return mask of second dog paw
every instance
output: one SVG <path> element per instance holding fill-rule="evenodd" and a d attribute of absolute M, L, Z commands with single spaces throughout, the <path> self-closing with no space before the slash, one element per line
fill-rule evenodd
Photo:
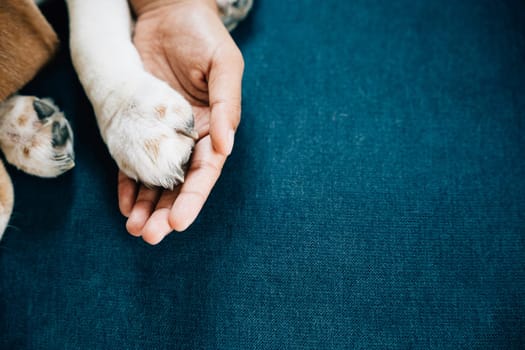
<path fill-rule="evenodd" d="M 30 174 L 42 177 L 55 177 L 74 167 L 73 134 L 70 126 L 63 114 L 50 99 L 39 99 L 35 97 L 15 95 L 4 102 L 0 106 L 0 145 L 8 162 L 20 169 Z"/>
<path fill-rule="evenodd" d="M 253 5 L 253 0 L 217 0 L 217 4 L 221 14 L 221 18 L 223 22 L 227 29 L 231 31 L 236 27 L 238 23 L 246 17 Z"/>

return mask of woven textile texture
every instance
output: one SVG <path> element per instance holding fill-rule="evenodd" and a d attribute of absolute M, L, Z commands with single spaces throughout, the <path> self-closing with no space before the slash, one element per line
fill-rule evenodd
<path fill-rule="evenodd" d="M 73 72 L 67 52 L 66 8 L 61 2 L 49 4 L 44 11 L 64 42 L 58 57 L 24 91 L 54 98 L 71 119 L 76 133 L 77 166 L 73 171 L 53 181 L 30 177 L 10 167 L 17 195 L 13 218 L 0 247 L 0 349 L 517 349 L 525 347 L 525 4 L 518 0 L 409 1 L 337 0 L 291 2 L 260 0 L 247 20 L 233 33 L 247 60 L 243 94 L 243 117 L 233 153 L 197 222 L 185 233 L 172 235 L 154 248 L 127 234 L 116 201 L 116 169 L 99 137 L 92 111 Z"/>

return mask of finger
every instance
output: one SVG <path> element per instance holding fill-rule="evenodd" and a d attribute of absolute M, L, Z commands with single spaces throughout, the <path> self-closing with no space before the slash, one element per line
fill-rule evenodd
<path fill-rule="evenodd" d="M 121 171 L 119 171 L 118 176 L 118 195 L 119 209 L 123 216 L 127 217 L 129 216 L 136 199 L 138 188 L 137 183 L 132 179 L 128 177 Z"/>
<path fill-rule="evenodd" d="M 181 186 L 182 185 L 180 185 L 171 190 L 165 190 L 160 197 L 156 207 L 155 210 L 165 208 L 171 208 L 176 198 L 180 192 Z"/>
<path fill-rule="evenodd" d="M 155 245 L 161 242 L 164 237 L 173 231 L 169 223 L 170 208 L 162 208 L 154 211 L 151 216 L 147 221 L 142 231 L 142 239 L 146 242 L 152 245 Z"/>
<path fill-rule="evenodd" d="M 242 78 L 244 67 L 244 63 L 241 53 L 232 41 L 230 45 L 225 45 L 226 49 L 218 50 L 213 60 L 209 75 L 209 95 L 211 112 L 210 123 L 210 131 L 213 147 L 216 151 L 226 156 L 230 154 L 233 147 L 234 135 L 236 129 L 240 121 L 241 105 L 241 94 Z"/>
<path fill-rule="evenodd" d="M 197 131 L 199 135 L 199 140 L 205 136 L 209 133 L 209 126 L 210 112 L 209 107 L 205 107 L 193 106 L 194 121 L 195 123 L 194 127 L 196 131 Z"/>
<path fill-rule="evenodd" d="M 200 141 L 196 145 L 191 163 L 186 178 L 185 182 L 182 186 L 180 192 L 173 205 L 169 217 L 169 223 L 172 228 L 177 231 L 184 231 L 195 219 L 203 206 L 219 176 L 226 158 L 223 154 L 216 152 L 213 148 L 210 137 L 207 136 Z"/>
<path fill-rule="evenodd" d="M 170 209 L 179 193 L 180 187 L 178 187 L 172 191 L 164 191 L 160 197 L 155 210 L 142 229 L 142 236 L 143 240 L 152 245 L 158 244 L 164 237 L 173 231 L 173 229 L 169 223 L 169 217 Z"/>
<path fill-rule="evenodd" d="M 160 195 L 160 190 L 156 188 L 155 189 L 144 187 L 146 186 L 141 185 L 135 202 L 126 224 L 126 227 L 129 233 L 135 236 L 140 236 L 144 225 L 151 215 Z"/>

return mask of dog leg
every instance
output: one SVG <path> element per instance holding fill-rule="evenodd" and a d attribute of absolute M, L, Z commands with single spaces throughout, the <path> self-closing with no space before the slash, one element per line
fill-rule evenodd
<path fill-rule="evenodd" d="M 0 161 L 0 239 L 1 239 L 7 226 L 12 212 L 14 200 L 14 195 L 13 186 L 10 178 L 4 166 L 2 161 Z"/>
<path fill-rule="evenodd" d="M 138 53 L 132 42 L 132 20 L 127 0 L 67 0 L 70 17 L 70 35 L 72 59 L 80 80 L 94 108 L 100 132 L 112 156 L 121 170 L 128 176 L 147 185 L 171 188 L 184 181 L 184 169 L 189 160 L 194 143 L 197 138 L 191 106 L 182 96 L 165 83 L 145 71 Z"/>
<path fill-rule="evenodd" d="M 35 97 L 15 95 L 0 104 L 0 147 L 4 153 L 8 162 L 27 173 L 43 177 L 55 177 L 70 169 L 74 166 L 73 136 L 70 125 L 58 108 L 48 99 L 39 99 Z"/>

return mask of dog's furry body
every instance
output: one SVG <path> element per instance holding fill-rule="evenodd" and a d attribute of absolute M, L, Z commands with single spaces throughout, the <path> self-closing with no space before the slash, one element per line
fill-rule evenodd
<path fill-rule="evenodd" d="M 102 137 L 119 168 L 127 175 L 148 185 L 172 188 L 184 180 L 183 166 L 188 162 L 197 135 L 194 129 L 192 110 L 188 102 L 178 93 L 165 83 L 145 71 L 138 53 L 131 40 L 132 18 L 127 0 L 67 0 L 70 19 L 71 56 L 79 78 L 93 106 Z M 10 163 L 29 173 L 41 176 L 56 176 L 73 167 L 72 133 L 68 123 L 55 105 L 50 100 L 16 95 L 0 103 L 0 145 Z M 217 0 L 224 24 L 231 30 L 246 16 L 252 5 L 252 0 Z M 8 222 L 14 200 L 11 180 L 0 162 L 0 239 Z"/>

